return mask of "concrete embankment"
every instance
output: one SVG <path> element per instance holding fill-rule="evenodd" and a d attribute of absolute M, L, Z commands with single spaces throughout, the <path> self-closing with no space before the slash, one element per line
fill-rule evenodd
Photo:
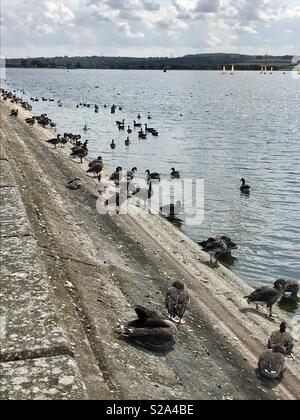
<path fill-rule="evenodd" d="M 86 397 L 85 388 L 79 370 L 72 356 L 71 346 L 58 319 L 54 297 L 51 289 L 49 277 L 39 256 L 40 252 L 30 224 L 13 175 L 10 164 L 1 144 L 0 167 L 0 216 L 1 222 L 0 226 L 1 244 L 0 253 L 1 259 L 0 304 L 0 369 L 1 373 L 0 384 L 0 399 L 74 399 Z"/>
<path fill-rule="evenodd" d="M 5 152 L 1 182 L 3 221 L 2 235 L 6 245 L 2 248 L 4 267 L 1 283 L 1 364 L 4 374 L 1 384 L 1 398 L 33 397 L 32 391 L 40 390 L 36 397 L 46 397 L 55 392 L 58 397 L 99 399 L 114 398 L 143 399 L 274 399 L 283 398 L 296 399 L 300 397 L 298 364 L 287 359 L 288 369 L 281 384 L 266 383 L 257 377 L 255 370 L 259 354 L 264 348 L 269 335 L 277 326 L 255 311 L 250 310 L 243 298 L 251 289 L 223 267 L 213 270 L 207 267 L 208 256 L 200 251 L 199 247 L 159 216 L 139 211 L 135 204 L 130 205 L 130 214 L 119 216 L 99 215 L 96 210 L 95 182 L 85 174 L 87 160 L 82 166 L 70 159 L 68 148 L 55 150 L 44 141 L 55 134 L 40 127 L 29 127 L 23 122 L 29 113 L 21 109 L 17 120 L 9 117 L 10 105 L 1 101 L 1 144 Z M 155 355 L 120 341 L 114 331 L 116 326 L 134 316 L 133 305 L 140 304 L 164 312 L 163 303 L 166 290 L 174 279 L 184 279 L 191 292 L 192 302 L 186 318 L 186 325 L 181 327 L 175 350 L 165 355 Z M 66 183 L 75 177 L 80 177 L 84 184 L 80 191 L 66 190 Z M 284 314 L 277 310 L 276 315 L 284 319 Z M 42 394 L 43 385 L 48 393 Z M 22 383 L 26 392 L 22 395 Z M 298 347 L 295 354 L 300 357 Z"/>

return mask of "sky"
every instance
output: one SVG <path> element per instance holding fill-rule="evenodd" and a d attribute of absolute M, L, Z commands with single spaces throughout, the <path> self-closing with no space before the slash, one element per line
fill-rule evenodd
<path fill-rule="evenodd" d="M 215 52 L 232 52 L 249 54 L 300 55 L 300 0 L 25 0 L 1 0 L 1 55 L 8 58 L 47 56 L 90 56 L 94 55 L 117 56 L 180 56 L 188 54 Z"/>

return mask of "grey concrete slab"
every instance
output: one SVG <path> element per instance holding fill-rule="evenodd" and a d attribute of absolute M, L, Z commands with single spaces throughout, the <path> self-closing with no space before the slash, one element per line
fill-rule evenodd
<path fill-rule="evenodd" d="M 0 250 L 0 335 L 0 362 L 40 357 L 46 357 L 54 355 L 71 354 L 68 343 L 62 328 L 57 318 L 55 304 L 51 289 L 50 282 L 39 256 L 36 241 L 31 237 L 17 237 L 13 238 L 2 238 Z"/>
<path fill-rule="evenodd" d="M 0 187 L 0 236 L 22 236 L 31 234 L 31 227 L 28 221 L 24 206 L 17 188 L 13 187 Z"/>
<path fill-rule="evenodd" d="M 4 147 L 2 142 L 4 141 L 3 138 L 3 133 L 1 129 L 0 150 L 0 160 L 7 160 L 7 157 L 5 153 Z"/>
<path fill-rule="evenodd" d="M 16 185 L 14 177 L 12 172 L 11 167 L 8 161 L 6 160 L 0 160 L 0 187 L 7 186 L 14 186 Z"/>
<path fill-rule="evenodd" d="M 60 356 L 62 357 L 45 358 L 5 363 L 0 363 L 1 376 L 0 379 L 0 400 L 83 400 L 87 399 L 85 388 L 81 377 L 74 360 L 68 356 Z"/>

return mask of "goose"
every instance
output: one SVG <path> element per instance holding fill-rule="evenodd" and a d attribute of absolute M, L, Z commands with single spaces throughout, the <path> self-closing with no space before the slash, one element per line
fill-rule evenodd
<path fill-rule="evenodd" d="M 55 150 L 57 147 L 57 145 L 61 143 L 61 136 L 59 133 L 56 138 L 51 139 L 47 140 L 47 143 L 55 146 Z"/>
<path fill-rule="evenodd" d="M 97 176 L 102 172 L 103 168 L 103 163 L 99 162 L 100 163 L 97 163 L 90 167 L 87 171 L 87 173 L 93 173 Z"/>
<path fill-rule="evenodd" d="M 68 142 L 68 138 L 64 136 L 62 137 L 61 138 L 61 147 L 64 147 Z"/>
<path fill-rule="evenodd" d="M 133 196 L 143 200 L 145 202 L 148 200 L 150 200 L 154 193 L 153 190 L 152 186 L 152 182 L 149 183 L 149 188 L 137 188 L 137 190 L 131 195 Z"/>
<path fill-rule="evenodd" d="M 144 124 L 145 128 L 145 132 L 147 132 L 151 133 L 157 131 L 153 128 L 149 128 L 147 124 Z"/>
<path fill-rule="evenodd" d="M 127 132 L 129 134 L 133 133 L 132 132 L 132 130 L 129 124 Z"/>
<path fill-rule="evenodd" d="M 94 160 L 89 163 L 89 167 L 91 167 L 97 164 L 100 164 L 100 162 L 103 166 L 104 167 L 103 159 L 102 156 L 98 156 L 97 159 Z"/>
<path fill-rule="evenodd" d="M 80 158 L 80 163 L 83 163 L 83 158 L 87 156 L 88 156 L 88 151 L 87 147 L 88 141 L 86 141 L 82 147 L 75 148 L 75 149 L 71 154 L 72 157 L 75 157 Z"/>
<path fill-rule="evenodd" d="M 18 117 L 19 111 L 18 109 L 13 109 L 12 111 L 11 109 L 11 113 L 10 116 Z"/>
<path fill-rule="evenodd" d="M 137 173 L 137 168 L 135 167 L 134 166 L 131 170 L 127 171 L 126 178 L 127 176 L 127 180 L 132 180 L 134 178 L 136 171 Z"/>
<path fill-rule="evenodd" d="M 122 171 L 122 167 L 118 166 L 120 167 L 117 167 L 114 173 L 112 173 L 111 177 L 110 175 L 110 180 L 112 181 L 119 182 L 122 178 L 123 176 Z"/>
<path fill-rule="evenodd" d="M 128 136 L 127 139 L 125 141 L 125 145 L 128 146 L 131 144 L 130 139 Z"/>
<path fill-rule="evenodd" d="M 171 168 L 171 176 L 172 178 L 176 178 L 178 179 L 180 178 L 180 174 L 179 171 L 176 171 L 175 168 Z"/>
<path fill-rule="evenodd" d="M 137 344 L 149 350 L 157 352 L 162 352 L 172 350 L 176 343 L 175 338 L 178 332 L 177 326 L 171 321 L 162 319 L 156 311 L 151 311 L 138 305 L 135 309 L 138 318 L 136 320 L 129 322 L 125 325 L 121 325 L 119 332 L 122 337 L 129 341 Z"/>
<path fill-rule="evenodd" d="M 210 255 L 210 260 L 209 264 L 213 266 L 218 264 L 217 259 L 219 258 L 223 258 L 230 255 L 230 254 L 232 250 L 237 248 L 237 246 L 230 238 L 223 235 L 224 236 L 218 236 L 214 238 L 210 238 L 206 241 L 201 242 L 197 243 L 202 247 L 202 249 Z M 215 262 L 213 262 L 213 257 L 215 258 Z"/>
<path fill-rule="evenodd" d="M 281 280 L 283 285 L 284 285 L 284 296 L 298 297 L 297 296 L 299 291 L 299 282 L 295 280 L 289 279 L 290 280 L 278 279 Z"/>
<path fill-rule="evenodd" d="M 258 363 L 258 367 L 262 375 L 270 379 L 276 379 L 281 378 L 285 371 L 285 363 L 284 350 L 281 345 L 276 345 L 273 349 L 265 352 L 260 355 Z"/>
<path fill-rule="evenodd" d="M 141 139 L 147 139 L 147 134 L 141 129 L 138 134 L 138 137 Z"/>
<path fill-rule="evenodd" d="M 251 189 L 251 187 L 250 186 L 246 184 L 246 180 L 243 178 L 242 177 L 241 182 L 242 184 L 240 188 L 241 192 L 246 194 L 249 193 L 250 193 Z"/>
<path fill-rule="evenodd" d="M 116 145 L 114 140 L 113 139 L 110 145 L 110 147 L 113 151 L 114 150 L 116 149 Z"/>
<path fill-rule="evenodd" d="M 168 289 L 165 299 L 165 305 L 169 315 L 170 320 L 176 323 L 180 324 L 185 323 L 182 319 L 188 307 L 190 300 L 189 294 L 183 282 L 179 281 L 175 281 L 172 285 L 172 287 Z"/>
<path fill-rule="evenodd" d="M 82 182 L 80 178 L 76 178 L 72 180 L 68 183 L 67 188 L 73 190 L 77 190 L 81 189 L 82 185 Z"/>
<path fill-rule="evenodd" d="M 138 113 L 137 119 L 140 120 L 141 119 L 141 115 L 139 114 Z"/>
<path fill-rule="evenodd" d="M 138 123 L 134 120 L 133 123 L 135 128 L 137 128 L 142 127 L 142 124 Z"/>
<path fill-rule="evenodd" d="M 148 113 L 148 115 L 147 119 L 150 120 L 152 119 L 152 117 L 149 111 Z"/>
<path fill-rule="evenodd" d="M 273 332 L 270 337 L 268 341 L 268 348 L 271 349 L 278 345 L 282 346 L 284 350 L 284 354 L 287 356 L 291 356 L 294 359 L 292 352 L 294 345 L 294 341 L 292 336 L 286 330 L 287 325 L 283 321 L 280 325 L 280 329 Z"/>
<path fill-rule="evenodd" d="M 83 129 L 85 132 L 88 131 L 88 128 L 86 124 Z"/>
<path fill-rule="evenodd" d="M 151 134 L 156 137 L 160 136 L 159 135 L 159 133 L 155 130 L 154 132 L 153 130 Z"/>
<path fill-rule="evenodd" d="M 146 174 L 147 172 L 147 176 L 148 180 L 159 180 L 159 181 L 161 180 L 161 176 L 160 174 L 155 172 L 153 173 L 152 174 L 148 168 L 145 172 Z"/>
<path fill-rule="evenodd" d="M 174 217 L 180 214 L 182 210 L 182 204 L 180 200 L 179 200 L 175 203 L 177 204 L 171 203 L 171 204 L 160 207 L 160 213 L 168 216 L 169 217 Z"/>
<path fill-rule="evenodd" d="M 263 286 L 256 289 L 249 295 L 243 298 L 247 299 L 248 304 L 252 303 L 256 305 L 256 309 L 259 310 L 259 305 L 266 305 L 269 310 L 269 319 L 273 318 L 272 312 L 272 308 L 275 303 L 283 296 L 283 285 L 279 282 L 276 281 L 273 287 L 267 286 Z"/>

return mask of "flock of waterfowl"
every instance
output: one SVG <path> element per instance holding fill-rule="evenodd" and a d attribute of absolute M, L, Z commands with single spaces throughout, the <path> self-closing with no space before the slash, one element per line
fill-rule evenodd
<path fill-rule="evenodd" d="M 183 318 L 190 304 L 189 293 L 183 281 L 175 281 L 167 291 L 165 298 L 165 306 L 170 319 L 165 319 L 159 313 L 140 306 L 135 307 L 137 319 L 121 326 L 118 331 L 121 337 L 153 351 L 167 351 L 172 349 L 176 343 L 176 336 L 179 330 L 179 326 L 184 323 Z M 286 330 L 286 324 L 282 322 L 279 329 L 272 334 L 267 343 L 268 350 L 262 353 L 257 364 L 261 374 L 270 379 L 280 378 L 285 370 L 285 357 L 294 357 L 292 352 L 294 345 L 293 338 Z M 119 207 L 132 196 L 147 202 L 154 194 L 152 185 L 155 181 L 160 182 L 161 175 L 148 169 L 146 173 L 148 188 L 141 188 L 134 181 L 137 171 L 136 167 L 124 172 L 119 165 L 108 180 L 117 186 L 117 192 L 103 201 L 105 206 L 113 205 Z M 294 280 L 279 279 L 275 281 L 274 285 L 268 285 L 257 288 L 250 295 L 246 296 L 248 304 L 255 304 L 258 311 L 260 306 L 265 305 L 269 310 L 268 318 L 273 319 L 272 309 L 274 304 L 284 296 L 297 297 L 299 290 L 299 283 Z M 231 253 L 237 246 L 231 239 L 225 236 L 218 236 L 198 244 L 210 255 L 209 265 L 213 267 L 218 265 L 217 260 Z M 81 142 L 81 136 L 65 132 L 63 136 L 59 134 L 54 138 L 46 141 L 56 149 L 59 144 L 62 148 L 66 144 L 71 142 L 71 157 L 79 159 L 81 164 L 88 155 L 88 140 Z M 98 177 L 97 191 L 101 196 L 107 186 L 101 179 L 101 174 L 104 168 L 103 158 L 99 155 L 98 158 L 90 162 L 87 172 Z M 4 100 L 21 106 L 26 110 L 32 111 L 32 106 L 18 97 L 14 93 L 1 89 L 1 94 Z M 24 121 L 30 126 L 37 124 L 43 127 L 55 128 L 56 126 L 45 113 L 40 116 L 34 116 Z M 174 217 L 182 212 L 182 203 L 178 201 L 161 207 L 160 211 Z M 142 125 L 134 121 L 133 128 L 141 128 L 138 136 L 144 136 L 148 133 L 159 135 L 155 129 L 150 129 L 145 123 L 145 132 L 141 129 Z M 76 178 L 68 183 L 67 188 L 78 191 L 82 186 L 82 179 Z M 251 188 L 242 177 L 240 191 L 244 194 L 249 194 Z M 179 179 L 181 175 L 176 169 L 172 167 L 170 175 L 172 179 Z M 120 130 L 125 130 L 125 120 L 115 122 Z M 10 116 L 19 117 L 18 109 L 12 109 Z M 110 145 L 111 149 L 117 148 L 114 139 Z M 84 106 L 91 107 L 88 104 L 79 103 L 76 107 Z M 112 105 L 111 112 L 115 114 L 116 106 Z M 130 125 L 127 129 L 128 134 L 133 133 Z M 130 144 L 129 136 L 126 142 Z M 141 119 L 140 113 L 136 118 Z M 32 98 L 33 102 L 39 98 Z M 147 118 L 151 119 L 150 112 Z M 99 109 L 95 107 L 95 113 Z"/>

